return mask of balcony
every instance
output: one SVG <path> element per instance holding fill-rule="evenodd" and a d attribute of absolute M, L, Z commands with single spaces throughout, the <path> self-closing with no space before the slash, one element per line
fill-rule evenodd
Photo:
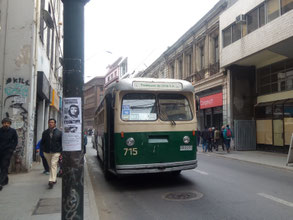
<path fill-rule="evenodd" d="M 185 81 L 186 80 L 192 83 L 199 81 L 205 78 L 205 75 L 206 69 L 203 69 L 199 71 L 187 77 L 186 77 Z"/>
<path fill-rule="evenodd" d="M 219 67 L 219 62 L 215 62 L 217 63 L 211 64 L 210 63 L 209 68 L 210 76 L 211 76 L 219 72 L 220 66 Z"/>

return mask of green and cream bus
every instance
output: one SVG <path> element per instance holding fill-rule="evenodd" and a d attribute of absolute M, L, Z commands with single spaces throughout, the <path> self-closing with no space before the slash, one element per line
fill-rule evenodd
<path fill-rule="evenodd" d="M 112 173 L 118 175 L 131 174 L 170 172 L 178 174 L 183 170 L 193 169 L 197 167 L 197 148 L 196 137 L 197 125 L 194 88 L 192 84 L 184 80 L 166 79 L 138 78 L 128 78 L 112 83 L 105 91 L 104 98 L 95 112 L 95 117 L 94 121 L 95 127 L 95 147 L 105 175 L 107 177 Z"/>

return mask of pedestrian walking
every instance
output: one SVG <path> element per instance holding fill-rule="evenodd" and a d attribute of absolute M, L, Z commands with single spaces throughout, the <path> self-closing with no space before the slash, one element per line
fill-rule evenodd
<path fill-rule="evenodd" d="M 225 128 L 224 124 L 221 128 L 220 136 L 220 140 L 222 147 L 223 151 L 225 151 L 225 143 L 223 134 L 225 129 Z"/>
<path fill-rule="evenodd" d="M 211 127 L 208 129 L 208 150 L 209 152 L 213 152 L 212 148 L 213 148 L 214 135 L 213 130 Z"/>
<path fill-rule="evenodd" d="M 85 155 L 86 151 L 87 139 L 87 134 L 85 131 L 84 135 L 83 146 L 83 152 Z"/>
<path fill-rule="evenodd" d="M 49 175 L 49 166 L 45 157 L 44 156 L 43 152 L 40 146 L 41 144 L 41 140 L 37 143 L 36 147 L 36 151 L 40 153 L 39 154 L 41 158 L 44 170 L 43 173 L 47 175 Z"/>
<path fill-rule="evenodd" d="M 216 126 L 214 133 L 214 146 L 216 151 L 218 151 L 218 148 L 220 140 L 220 132 L 218 128 Z"/>
<path fill-rule="evenodd" d="M 56 180 L 57 176 L 57 171 L 59 158 L 61 154 L 62 150 L 62 132 L 58 129 L 56 127 L 56 120 L 52 118 L 48 120 L 48 124 L 49 128 L 43 132 L 42 137 L 41 144 L 41 148 L 48 163 L 50 171 L 49 181 L 48 186 L 49 184 L 49 189 L 52 189 L 54 184 L 58 181 Z"/>
<path fill-rule="evenodd" d="M 208 128 L 204 128 L 206 129 L 200 133 L 202 133 L 202 138 L 203 152 L 207 152 L 208 148 L 208 144 L 209 134 Z"/>
<path fill-rule="evenodd" d="M 230 145 L 231 139 L 233 135 L 231 130 L 229 126 L 230 125 L 227 125 L 223 133 L 225 145 L 228 153 L 230 152 Z"/>
<path fill-rule="evenodd" d="M 2 126 L 0 129 L 0 191 L 1 191 L 4 185 L 8 184 L 9 179 L 8 178 L 8 170 L 10 163 L 11 158 L 16 147 L 18 143 L 18 138 L 16 130 L 10 127 L 12 122 L 9 118 L 4 118 L 2 121 Z"/>

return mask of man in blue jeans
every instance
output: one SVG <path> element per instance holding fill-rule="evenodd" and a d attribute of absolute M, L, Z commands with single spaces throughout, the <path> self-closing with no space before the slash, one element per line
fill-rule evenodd
<path fill-rule="evenodd" d="M 232 136 L 232 132 L 229 126 L 230 125 L 227 125 L 223 132 L 224 141 L 226 146 L 227 152 L 228 154 L 230 151 L 230 144 Z"/>
<path fill-rule="evenodd" d="M 209 132 L 207 128 L 205 128 L 205 129 L 202 133 L 203 144 L 202 142 L 203 150 L 205 152 L 207 152 L 208 148 L 209 134 Z"/>

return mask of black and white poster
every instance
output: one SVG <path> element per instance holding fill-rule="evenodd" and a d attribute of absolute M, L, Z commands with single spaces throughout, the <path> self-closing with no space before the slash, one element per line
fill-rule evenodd
<path fill-rule="evenodd" d="M 72 98 L 64 98 L 63 103 L 63 136 L 62 141 L 63 151 L 80 151 L 81 149 L 82 126 L 81 107 L 81 98 L 79 97 L 76 97 Z"/>

